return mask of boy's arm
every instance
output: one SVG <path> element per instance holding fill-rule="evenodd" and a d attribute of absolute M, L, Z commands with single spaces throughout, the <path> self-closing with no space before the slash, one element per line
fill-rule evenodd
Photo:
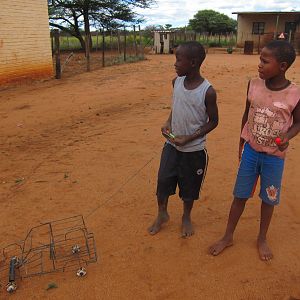
<path fill-rule="evenodd" d="M 192 135 L 175 137 L 174 142 L 177 145 L 182 146 L 194 140 L 207 134 L 215 128 L 217 127 L 218 123 L 218 115 L 217 98 L 215 90 L 211 87 L 207 90 L 205 100 L 206 109 L 209 120 L 205 125 L 200 128 L 193 134 Z"/>
<path fill-rule="evenodd" d="M 289 140 L 295 137 L 300 131 L 300 101 L 299 99 L 298 103 L 293 111 L 293 124 L 290 128 L 287 133 L 287 136 L 288 140 Z"/>
<path fill-rule="evenodd" d="M 172 109 L 167 120 L 163 125 L 161 128 L 161 132 L 164 133 L 166 132 L 170 133 L 171 132 L 171 128 L 172 114 Z M 177 77 L 176 77 L 172 80 L 172 85 L 174 89 L 175 80 L 176 82 Z"/>
<path fill-rule="evenodd" d="M 282 141 L 280 145 L 278 145 L 278 147 L 280 151 L 284 151 L 288 146 L 289 144 L 289 140 L 290 140 L 296 136 L 300 131 L 300 101 L 299 99 L 298 103 L 294 109 L 292 113 L 293 117 L 293 124 L 289 129 L 287 133 L 280 136 L 280 137 Z"/>
<path fill-rule="evenodd" d="M 245 107 L 244 113 L 242 118 L 241 127 L 241 133 L 248 119 L 249 110 L 250 106 L 250 103 L 248 98 L 248 94 L 250 82 L 249 80 L 247 90 L 247 95 Z M 239 150 L 239 161 L 241 158 L 242 151 L 245 141 L 240 135 Z"/>
<path fill-rule="evenodd" d="M 169 133 L 171 132 L 171 128 L 172 114 L 172 109 L 167 120 L 163 126 L 161 128 L 161 132 L 163 133 L 167 133 L 165 132 Z"/>

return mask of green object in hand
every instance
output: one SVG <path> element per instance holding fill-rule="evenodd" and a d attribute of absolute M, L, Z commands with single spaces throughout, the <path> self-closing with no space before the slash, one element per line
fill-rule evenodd
<path fill-rule="evenodd" d="M 174 139 L 175 137 L 175 135 L 169 132 L 163 132 L 163 133 L 166 137 Z"/>

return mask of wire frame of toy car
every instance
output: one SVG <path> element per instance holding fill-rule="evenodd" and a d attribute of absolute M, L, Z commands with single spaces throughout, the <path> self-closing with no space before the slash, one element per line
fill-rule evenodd
<path fill-rule="evenodd" d="M 3 248 L 0 260 L 0 285 L 5 286 L 8 292 L 16 291 L 16 282 L 18 279 L 60 271 L 72 270 L 76 271 L 77 276 L 81 277 L 86 275 L 86 266 L 97 261 L 97 256 L 95 242 L 93 233 L 88 232 L 82 215 L 72 217 L 41 224 L 30 229 L 26 237 L 23 242 L 12 244 Z"/>

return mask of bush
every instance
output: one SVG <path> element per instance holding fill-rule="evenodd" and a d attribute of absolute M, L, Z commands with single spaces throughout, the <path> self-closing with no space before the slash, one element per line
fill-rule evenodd
<path fill-rule="evenodd" d="M 208 46 L 209 44 L 209 47 L 221 47 L 222 45 L 220 43 L 216 42 L 209 42 Z"/>
<path fill-rule="evenodd" d="M 232 47 L 228 47 L 227 49 L 227 53 L 230 54 L 234 53 L 233 52 L 233 48 Z"/>

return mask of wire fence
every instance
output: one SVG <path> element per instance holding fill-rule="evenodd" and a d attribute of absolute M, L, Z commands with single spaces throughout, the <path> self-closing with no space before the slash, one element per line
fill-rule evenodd
<path fill-rule="evenodd" d="M 104 67 L 118 64 L 127 63 L 143 60 L 148 51 L 154 53 L 172 53 L 175 47 L 186 41 L 197 41 L 204 45 L 208 52 L 217 52 L 213 49 L 223 48 L 222 52 L 233 53 L 233 47 L 235 52 L 243 52 L 246 54 L 260 53 L 261 49 L 270 41 L 280 36 L 273 32 L 269 32 L 262 34 L 254 34 L 250 32 L 242 32 L 238 34 L 231 32 L 220 34 L 212 34 L 207 32 L 199 33 L 193 31 L 181 30 L 159 31 L 161 41 L 157 43 L 154 39 L 155 33 L 143 30 L 142 31 L 139 25 L 120 29 L 102 29 L 92 32 L 89 36 L 82 35 L 81 40 L 75 37 L 56 30 L 51 30 L 51 40 L 54 68 L 56 71 L 56 78 L 98 69 Z M 300 50 L 300 32 L 285 34 L 285 39 L 290 41 L 296 49 Z M 162 51 L 162 45 L 165 37 L 168 33 L 169 47 L 166 52 Z"/>
<path fill-rule="evenodd" d="M 90 71 L 117 64 L 139 61 L 144 59 L 144 50 L 147 40 L 143 37 L 139 26 L 137 31 L 135 25 L 130 32 L 125 27 L 124 30 L 109 30 L 105 29 L 93 32 L 89 35 L 82 35 L 81 40 L 75 37 L 63 33 L 56 29 L 51 31 L 51 42 L 54 67 L 57 79 L 59 79 L 63 76 L 67 76 L 71 74 L 81 73 L 85 71 Z"/>
<path fill-rule="evenodd" d="M 186 31 L 182 30 L 180 31 L 175 31 L 173 35 L 173 39 L 175 44 L 179 44 L 186 41 L 197 41 L 201 43 L 203 45 L 209 48 L 209 47 L 213 48 L 214 47 L 223 47 L 234 46 L 236 43 L 236 34 L 232 32 L 231 32 L 216 34 L 205 32 L 200 33 L 192 31 Z"/>

